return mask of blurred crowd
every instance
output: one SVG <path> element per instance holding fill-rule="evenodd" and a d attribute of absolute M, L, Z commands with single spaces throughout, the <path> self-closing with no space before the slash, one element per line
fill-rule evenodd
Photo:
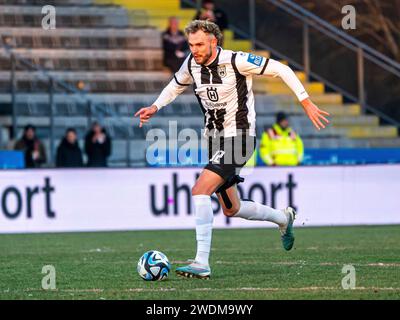
<path fill-rule="evenodd" d="M 179 26 L 179 19 L 175 17 L 170 17 L 168 23 L 168 27 L 162 34 L 164 57 L 164 65 L 174 73 L 179 70 L 181 65 L 189 53 L 189 47 L 184 33 Z M 208 20 L 217 24 L 222 32 L 228 27 L 228 18 L 224 11 L 216 7 L 213 0 L 203 0 L 202 7 L 193 18 L 197 20 Z M 222 46 L 223 42 L 218 45 Z"/>
<path fill-rule="evenodd" d="M 105 130 L 99 123 L 95 122 L 85 136 L 84 145 L 84 150 L 87 160 L 84 164 L 84 160 L 83 152 L 78 142 L 77 131 L 73 128 L 68 128 L 61 140 L 57 148 L 56 157 L 56 167 L 63 168 L 92 167 L 108 167 L 108 159 L 111 154 L 112 143 L 110 137 Z M 25 166 L 28 168 L 39 168 L 47 162 L 46 150 L 41 140 L 36 135 L 36 127 L 30 124 L 24 127 L 22 137 L 14 144 L 14 150 L 18 150 L 24 152 Z"/>
<path fill-rule="evenodd" d="M 83 152 L 79 145 L 76 129 L 72 128 L 67 129 L 57 148 L 55 165 L 60 168 L 97 167 L 108 167 L 108 159 L 111 155 L 112 143 L 111 138 L 103 127 L 99 123 L 95 122 L 85 136 Z M 304 149 L 302 140 L 300 136 L 294 129 L 290 127 L 289 118 L 287 114 L 280 112 L 276 116 L 276 121 L 271 127 L 266 127 L 261 136 L 259 149 L 258 147 L 248 165 L 257 165 L 257 157 L 265 164 L 269 166 L 294 166 L 299 165 L 303 162 L 304 154 Z M 32 125 L 27 125 L 24 129 L 22 137 L 14 144 L 14 150 L 24 151 L 25 163 L 26 168 L 39 168 L 47 162 L 47 157 L 45 148 L 42 142 L 36 137 L 36 128 Z M 88 161 L 84 162 L 84 152 Z"/>

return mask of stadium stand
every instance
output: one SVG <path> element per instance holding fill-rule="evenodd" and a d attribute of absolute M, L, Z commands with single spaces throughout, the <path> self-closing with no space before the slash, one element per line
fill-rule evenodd
<path fill-rule="evenodd" d="M 160 35 L 171 15 L 180 17 L 182 26 L 190 21 L 196 12 L 192 9 L 182 9 L 178 0 L 165 1 L 155 0 L 151 1 L 135 0 L 96 1 L 60 0 L 50 2 L 57 6 L 57 26 L 55 30 L 44 30 L 41 26 L 41 8 L 50 1 L 32 0 L 0 0 L 0 40 L 2 44 L 0 55 L 0 121 L 3 142 L 10 139 L 9 130 L 13 125 L 11 112 L 13 101 L 11 91 L 12 67 L 10 52 L 14 54 L 16 59 L 14 79 L 18 137 L 23 126 L 31 122 L 38 127 L 38 135 L 50 150 L 51 121 L 50 114 L 54 113 L 54 145 L 57 145 L 67 127 L 76 127 L 81 146 L 85 132 L 92 120 L 99 119 L 113 138 L 113 151 L 111 161 L 112 166 L 145 166 L 146 133 L 151 129 L 160 128 L 168 132 L 168 121 L 177 121 L 178 128 L 191 127 L 199 132 L 203 125 L 202 115 L 196 99 L 189 90 L 170 106 L 161 110 L 159 116 L 143 129 L 139 129 L 132 116 L 139 107 L 151 104 L 172 75 L 163 67 Z M 389 147 L 400 146 L 396 128 L 388 125 L 382 126 L 378 116 L 363 114 L 360 105 L 343 103 L 342 95 L 335 93 L 327 93 L 324 84 L 319 82 L 306 82 L 305 74 L 299 70 L 297 74 L 316 103 L 332 114 L 333 125 L 320 132 L 316 131 L 287 87 L 279 79 L 255 78 L 255 86 L 258 133 L 273 123 L 276 111 L 282 110 L 291 115 L 291 124 L 303 137 L 306 148 L 369 147 Z M 231 29 L 224 32 L 226 49 L 250 51 L 250 42 L 246 40 L 236 40 Z M 49 90 L 53 90 L 53 111 L 50 106 Z M 257 54 L 269 56 L 269 52 L 256 50 Z M 53 87 L 49 87 L 49 78 L 54 78 Z M 65 90 L 66 85 L 75 90 Z M 44 74 L 39 68 L 47 70 Z M 85 93 L 78 93 L 81 88 Z"/>

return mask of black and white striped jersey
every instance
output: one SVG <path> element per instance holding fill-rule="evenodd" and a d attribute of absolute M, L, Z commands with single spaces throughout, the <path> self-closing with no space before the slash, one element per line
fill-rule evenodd
<path fill-rule="evenodd" d="M 249 53 L 226 50 L 219 47 L 217 56 L 213 62 L 208 65 L 198 65 L 191 54 L 186 59 L 167 87 L 163 91 L 154 103 L 159 109 L 172 101 L 189 86 L 193 84 L 194 91 L 205 117 L 206 136 L 212 130 L 222 131 L 225 137 L 236 136 L 238 131 L 247 130 L 252 137 L 256 135 L 255 125 L 256 119 L 254 96 L 252 89 L 252 75 L 261 75 L 280 76 L 294 92 L 300 101 L 309 97 L 301 83 L 291 69 L 277 61 Z"/>

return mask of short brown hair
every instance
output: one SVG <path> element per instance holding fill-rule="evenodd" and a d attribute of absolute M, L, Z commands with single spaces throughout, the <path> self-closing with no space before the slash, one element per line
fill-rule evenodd
<path fill-rule="evenodd" d="M 214 23 L 210 21 L 206 20 L 193 20 L 186 26 L 185 31 L 185 32 L 187 36 L 190 34 L 195 33 L 200 30 L 204 32 L 204 33 L 211 34 L 215 36 L 219 44 L 221 43 L 223 36 L 223 35 L 218 26 Z"/>

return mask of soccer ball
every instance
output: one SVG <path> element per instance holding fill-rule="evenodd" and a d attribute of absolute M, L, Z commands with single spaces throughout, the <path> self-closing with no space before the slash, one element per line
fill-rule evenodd
<path fill-rule="evenodd" d="M 155 250 L 151 250 L 143 254 L 139 261 L 138 260 L 137 270 L 139 274 L 144 280 L 149 281 L 159 281 L 163 280 L 167 278 L 170 270 L 171 270 L 171 266 L 167 257 L 161 252 Z"/>

